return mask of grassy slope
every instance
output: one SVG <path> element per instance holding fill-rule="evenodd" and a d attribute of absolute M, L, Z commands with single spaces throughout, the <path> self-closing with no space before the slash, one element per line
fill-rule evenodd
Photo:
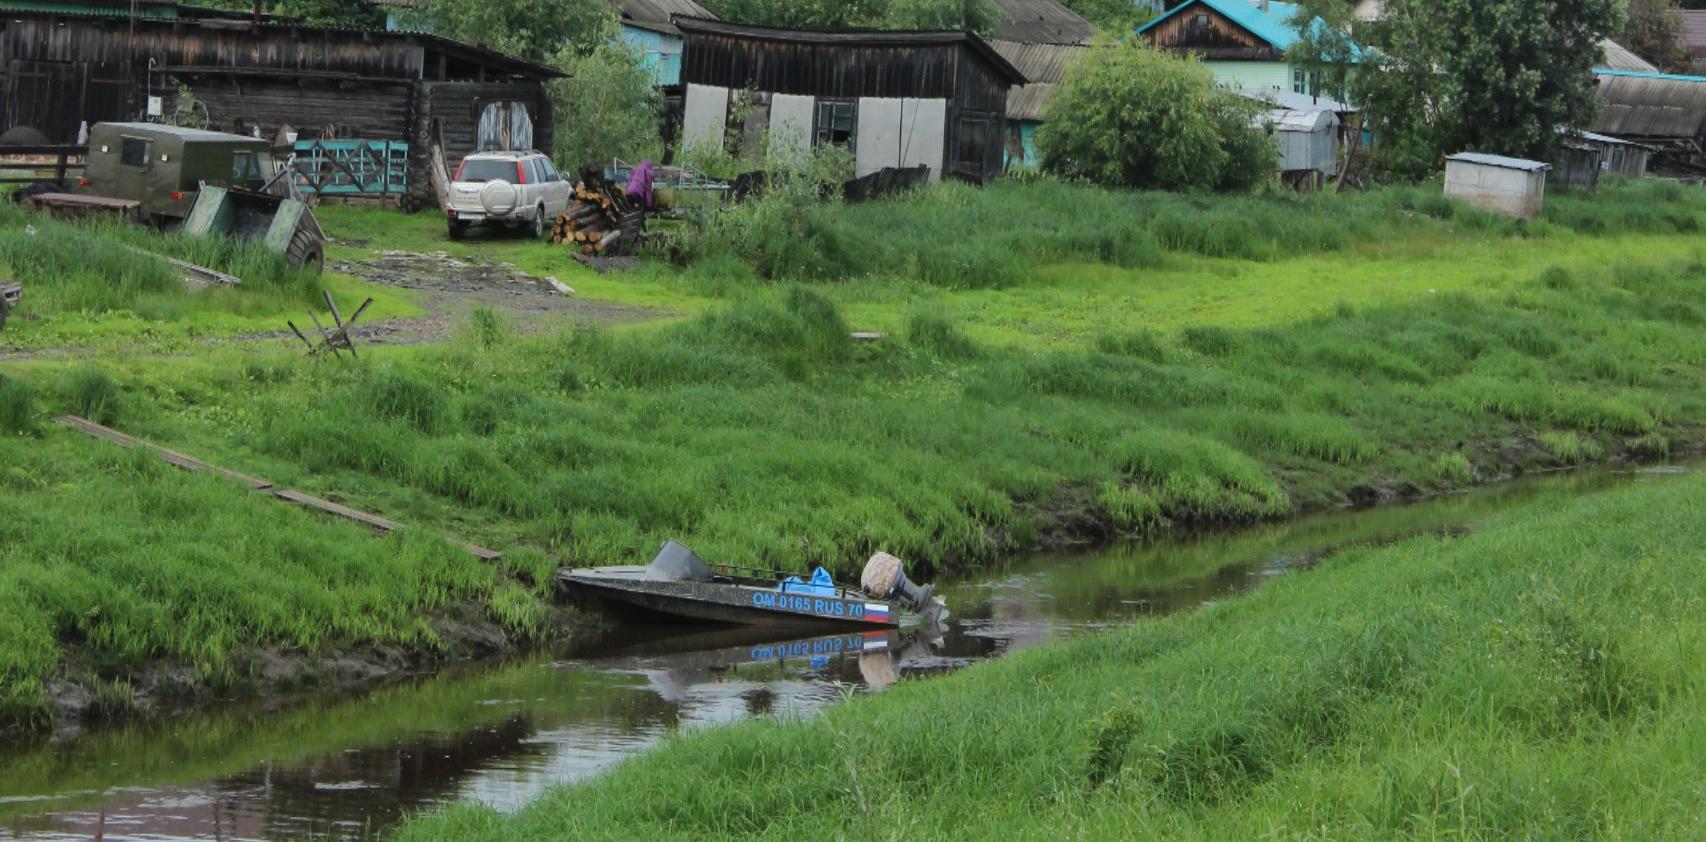
<path fill-rule="evenodd" d="M 805 722 L 757 721 L 685 736 L 588 784 L 560 790 L 511 817 L 468 806 L 406 825 L 399 839 L 692 838 L 1189 838 L 1463 836 L 1694 838 L 1706 830 L 1699 807 L 1706 770 L 1706 619 L 1706 571 L 1698 548 L 1706 537 L 1706 479 L 1690 478 L 1509 512 L 1467 538 L 1416 540 L 1385 549 L 1351 551 L 1244 597 L 1185 615 L 1080 639 L 854 701 Z"/>
<path fill-rule="evenodd" d="M 363 283 L 345 275 L 329 274 L 319 278 L 287 269 L 280 256 L 257 247 L 234 244 L 221 238 L 193 239 L 165 235 L 137 226 L 108 224 L 74 225 L 27 213 L 5 201 L 0 201 L 0 276 L 23 282 L 26 296 L 0 333 L 0 348 L 23 349 L 71 346 L 158 350 L 177 350 L 200 338 L 283 331 L 287 317 L 302 320 L 306 309 L 325 310 L 320 291 L 327 290 L 344 303 L 374 296 L 368 315 L 373 320 L 420 314 L 421 310 L 399 291 Z M 208 266 L 243 278 L 238 288 L 186 289 L 180 273 L 164 262 L 126 249 L 126 245 Z"/>
<path fill-rule="evenodd" d="M 1520 228 L 1394 193 L 1333 202 L 1133 196 L 1043 184 L 1037 193 L 951 188 L 898 205 L 845 208 L 818 222 L 864 232 L 891 215 L 878 273 L 826 279 L 803 289 L 752 292 L 751 272 L 720 254 L 679 275 L 660 270 L 606 281 L 641 297 L 744 293 L 683 323 L 512 338 L 494 318 L 477 318 L 448 346 L 377 351 L 355 366 L 305 360 L 296 349 L 215 349 L 194 357 L 7 364 L 0 390 L 0 464 L 28 465 L 27 456 L 61 447 L 77 458 L 7 475 L 50 490 L 98 455 L 40 420 L 43 412 L 76 411 L 270 479 L 494 546 L 532 545 L 572 564 L 632 562 L 669 536 L 686 539 L 708 556 L 794 567 L 818 561 L 845 571 L 875 547 L 897 551 L 919 566 L 983 562 L 1057 527 L 1071 534 L 1147 533 L 1174 523 L 1242 523 L 1341 500 L 1352 486 L 1448 488 L 1512 468 L 1576 463 L 1626 451 L 1653 456 L 1697 441 L 1706 410 L 1706 287 L 1691 237 L 1628 230 L 1688 231 L 1706 206 L 1698 195 L 1645 186 L 1551 205 L 1564 221 Z M 146 530 L 151 514 L 97 482 L 101 505 L 47 529 L 14 529 L 0 575 L 31 571 L 9 594 L 20 641 L 4 675 L 16 698 L 34 700 L 66 652 L 109 665 L 108 677 L 204 645 L 183 626 L 59 597 L 68 590 L 125 593 L 123 566 L 42 565 L 32 559 L 58 558 L 58 531 Z M 1048 308 L 1025 303 L 1040 288 L 1031 261 L 1057 252 L 1078 206 L 1100 220 L 1116 210 L 1143 214 L 1137 226 L 1089 233 L 1074 249 L 1152 270 L 1102 269 L 1101 295 L 1150 302 L 1143 324 L 1101 319 L 1093 327 L 1060 303 L 1090 291 L 1067 287 Z M 205 595 L 170 589 L 150 595 L 157 616 L 178 618 L 203 609 L 233 625 L 218 650 L 293 639 L 292 625 L 247 624 L 238 590 Z M 1527 255 L 1495 281 L 1429 296 L 1422 288 L 1450 250 Z M 283 541 L 320 541 L 322 526 L 296 513 L 262 515 L 212 490 L 206 523 L 266 516 Z M 162 560 L 221 556 L 228 535 L 192 518 L 181 532 L 152 539 Z M 876 345 L 851 345 L 836 305 L 879 308 L 901 328 Z M 1301 271 L 1306 262 L 1409 255 L 1372 296 L 1362 274 Z M 339 620 L 357 641 L 401 634 L 406 614 L 366 609 L 358 599 Z M 941 274 L 918 259 L 957 230 L 970 274 Z M 57 515 L 46 491 L 14 499 L 23 523 Z M 432 219 L 352 215 L 378 231 L 405 224 L 425 238 Z M 1191 213 L 1240 236 L 1188 241 Z M 1011 307 L 1000 320 L 959 305 L 982 298 Z M 233 578 L 265 576 L 262 559 L 233 560 Z M 558 256 L 539 244 L 507 243 L 508 254 Z M 1027 311 L 1059 336 L 1028 339 Z M 427 611 L 439 596 L 410 590 L 402 601 Z M 1385 303 L 1330 308 L 1335 295 Z M 1529 272 L 1546 255 L 1573 268 Z M 551 564 L 543 554 L 522 552 L 520 567 Z M 806 252 L 841 235 L 807 236 Z M 1215 292 L 1230 282 L 1248 299 Z M 957 223 L 953 203 L 974 203 Z"/>
<path fill-rule="evenodd" d="M 428 652 L 441 645 L 424 616 L 463 601 L 475 601 L 518 634 L 533 633 L 545 615 L 535 596 L 506 575 L 424 531 L 404 531 L 382 539 L 353 524 L 325 522 L 308 513 L 209 477 L 186 474 L 153 457 L 61 431 L 38 441 L 19 437 L 0 438 L 0 725 L 40 723 L 47 714 L 47 683 L 54 677 L 70 678 L 95 691 L 95 714 L 125 715 L 139 666 L 159 660 L 175 662 L 215 683 L 240 682 L 251 645 L 260 641 L 290 652 L 312 652 L 357 644 L 397 644 Z"/>

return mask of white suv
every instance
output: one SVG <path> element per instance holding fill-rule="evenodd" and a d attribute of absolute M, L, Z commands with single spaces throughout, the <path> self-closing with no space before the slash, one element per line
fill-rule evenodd
<path fill-rule="evenodd" d="M 548 157 L 536 151 L 477 152 L 466 157 L 458 168 L 450 186 L 449 206 L 446 210 L 449 237 L 461 240 L 471 226 L 479 224 L 500 224 L 511 228 L 527 226 L 535 238 L 542 237 L 551 220 L 569 206 L 572 189 L 570 183 L 558 173 Z"/>

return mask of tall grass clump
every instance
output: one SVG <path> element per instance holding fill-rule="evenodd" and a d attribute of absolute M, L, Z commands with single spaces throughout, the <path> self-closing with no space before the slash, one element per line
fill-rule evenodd
<path fill-rule="evenodd" d="M 906 324 L 906 339 L 914 346 L 947 359 L 969 359 L 977 355 L 976 345 L 962 333 L 952 319 L 938 307 L 919 307 L 909 313 Z"/>
<path fill-rule="evenodd" d="M 37 432 L 36 406 L 33 390 L 22 380 L 0 375 L 0 434 L 9 435 L 31 435 Z"/>
<path fill-rule="evenodd" d="M 71 405 L 77 414 L 91 421 L 110 426 L 116 423 L 119 417 L 122 399 L 119 384 L 99 368 L 83 367 L 72 373 L 67 383 Z"/>
<path fill-rule="evenodd" d="M 72 223 L 26 212 L 8 201 L 0 205 L 0 276 L 22 279 L 28 284 L 27 311 L 52 330 L 55 322 L 128 312 L 148 321 L 182 320 L 198 312 L 257 315 L 314 303 L 321 288 L 318 277 L 289 267 L 282 256 L 256 243 L 235 241 L 221 236 L 192 238 L 113 221 Z M 238 276 L 244 282 L 236 288 L 187 289 L 180 271 L 159 256 L 169 256 Z"/>

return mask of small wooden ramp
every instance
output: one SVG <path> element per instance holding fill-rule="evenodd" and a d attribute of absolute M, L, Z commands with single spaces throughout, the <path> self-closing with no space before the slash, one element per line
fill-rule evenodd
<path fill-rule="evenodd" d="M 213 474 L 244 485 L 255 491 L 264 492 L 276 498 L 327 514 L 364 524 L 381 533 L 389 533 L 403 526 L 383 517 L 298 491 L 277 488 L 269 481 L 220 467 L 183 453 L 157 445 L 75 415 L 65 415 L 54 418 L 55 423 L 70 427 L 91 436 L 126 447 L 149 451 L 171 464 L 192 472 Z M 471 554 L 485 561 L 501 561 L 502 553 L 459 540 L 458 544 Z"/>

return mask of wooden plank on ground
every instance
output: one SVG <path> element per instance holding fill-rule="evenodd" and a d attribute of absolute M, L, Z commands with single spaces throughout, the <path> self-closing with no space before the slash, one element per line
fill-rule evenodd
<path fill-rule="evenodd" d="M 277 498 L 328 514 L 358 522 L 385 533 L 401 528 L 400 524 L 380 516 L 345 506 L 335 502 L 294 490 L 276 488 L 268 481 L 216 466 L 180 452 L 157 445 L 75 415 L 64 415 L 53 419 L 56 423 L 76 429 L 88 435 L 129 448 L 139 448 L 152 452 L 171 464 L 193 472 L 207 472 L 245 485 L 254 490 L 266 491 Z M 502 560 L 502 553 L 467 542 L 457 542 L 469 553 L 485 561 Z"/>
<path fill-rule="evenodd" d="M 389 532 L 399 528 L 399 524 L 379 516 L 344 506 L 340 504 L 304 493 L 285 489 L 275 489 L 272 493 L 278 498 L 314 509 L 319 511 L 365 524 L 381 532 Z"/>
<path fill-rule="evenodd" d="M 57 423 L 77 429 L 93 437 L 100 438 L 127 447 L 135 447 L 152 451 L 169 463 L 193 472 L 208 472 L 245 485 L 254 490 L 268 490 L 274 485 L 269 481 L 213 465 L 186 454 L 153 444 L 105 426 L 74 415 L 66 415 L 53 419 Z"/>

